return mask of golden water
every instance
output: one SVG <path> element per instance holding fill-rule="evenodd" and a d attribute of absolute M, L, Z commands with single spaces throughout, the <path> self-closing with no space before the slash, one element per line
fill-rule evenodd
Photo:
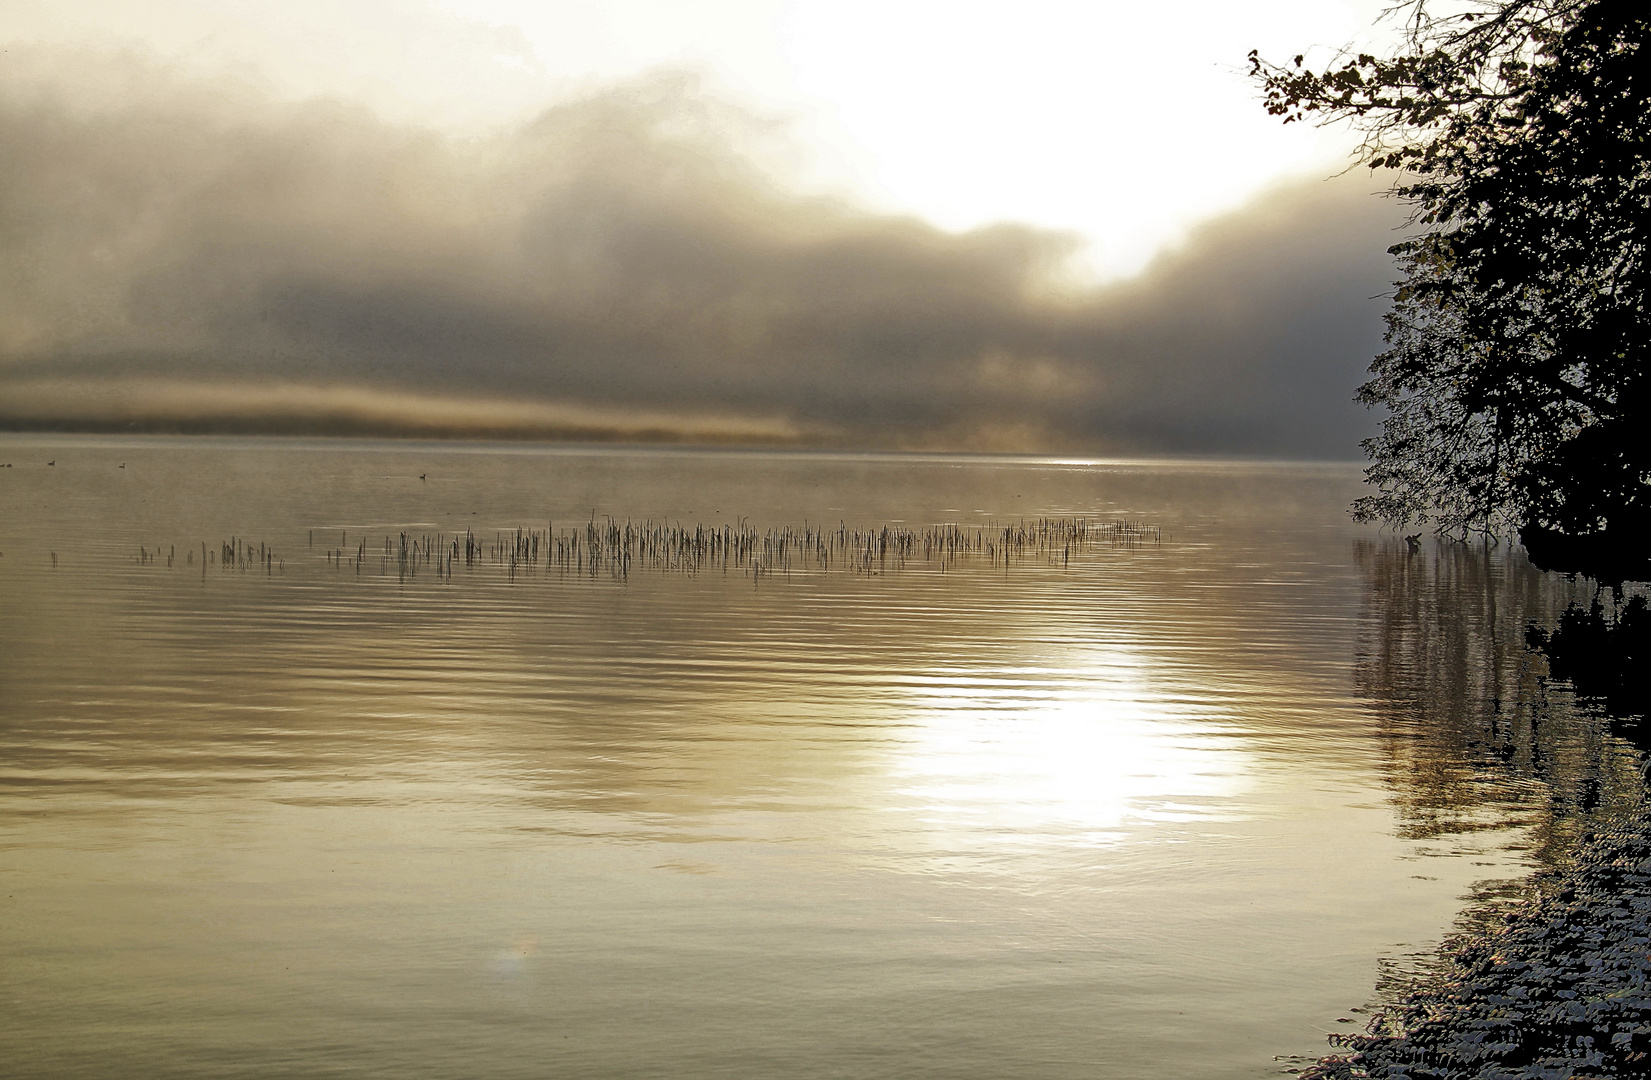
<path fill-rule="evenodd" d="M 1549 618 L 1571 589 L 1504 550 L 1430 545 L 1420 555 L 1345 518 L 1359 478 L 1354 466 L 1157 463 L 294 441 L 0 437 L 0 552 L 0 1074 L 38 1077 L 1268 1077 L 1349 1025 L 1387 965 L 1437 942 L 1477 883 L 1509 878 L 1562 851 L 1581 821 L 1634 792 L 1633 752 L 1542 684 L 1518 641 L 1526 618 Z M 597 576 L 491 562 L 409 577 L 381 553 L 384 536 L 499 535 L 610 517 L 716 525 L 981 526 L 1047 515 L 1159 525 L 1156 543 L 1089 545 L 1067 557 L 777 573 L 647 571 Z M 251 567 L 223 567 L 214 556 L 231 537 L 275 554 Z M 327 553 L 364 539 L 371 557 L 346 563 Z"/>

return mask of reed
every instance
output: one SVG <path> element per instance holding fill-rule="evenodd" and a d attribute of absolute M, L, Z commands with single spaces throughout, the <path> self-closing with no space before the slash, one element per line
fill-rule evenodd
<path fill-rule="evenodd" d="M 872 576 L 918 567 L 943 572 L 962 564 L 998 568 L 1039 565 L 1069 568 L 1074 556 L 1100 547 L 1132 548 L 1162 543 L 1162 528 L 1139 521 L 1051 517 L 978 525 L 947 523 L 915 528 L 892 524 L 850 527 L 845 521 L 831 527 L 810 522 L 759 529 L 744 519 L 718 524 L 592 517 L 577 526 L 521 527 L 485 538 L 468 529 L 462 534 L 397 532 L 374 539 L 359 533 L 352 544 L 347 529 L 339 532 L 339 543 L 310 556 L 337 573 L 391 575 L 405 581 L 426 575 L 441 583 L 453 583 L 456 574 L 495 570 L 511 581 L 525 575 L 626 579 L 633 573 L 742 574 L 757 582 L 775 575 L 833 572 Z M 285 558 L 270 543 L 233 536 L 220 541 L 215 551 L 201 542 L 201 572 L 263 572 L 267 577 L 285 572 Z M 152 565 L 164 554 L 168 568 L 175 564 L 176 548 L 139 548 L 138 563 Z M 310 529 L 306 541 L 313 552 L 317 532 Z"/>

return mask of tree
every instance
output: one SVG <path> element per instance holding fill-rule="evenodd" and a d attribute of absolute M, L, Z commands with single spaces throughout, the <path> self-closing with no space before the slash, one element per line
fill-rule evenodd
<path fill-rule="evenodd" d="M 1651 576 L 1646 541 L 1651 520 L 1651 415 L 1647 411 L 1647 360 L 1651 345 L 1646 230 L 1651 218 L 1651 51 L 1646 45 L 1651 9 L 1643 0 L 1471 0 L 1467 9 L 1436 17 L 1422 0 L 1411 0 L 1393 13 L 1405 17 L 1404 44 L 1392 56 L 1344 55 L 1317 72 L 1302 57 L 1280 66 L 1249 55 L 1269 111 L 1288 122 L 1349 120 L 1363 135 L 1360 157 L 1373 168 L 1398 171 L 1393 193 L 1411 206 L 1411 235 L 1393 248 L 1401 273 L 1387 318 L 1386 349 L 1374 361 L 1359 399 L 1388 410 L 1379 435 L 1365 442 L 1374 493 L 1355 502 L 1355 516 L 1399 526 L 1429 522 L 1442 532 L 1518 533 L 1538 564 L 1615 581 Z"/>

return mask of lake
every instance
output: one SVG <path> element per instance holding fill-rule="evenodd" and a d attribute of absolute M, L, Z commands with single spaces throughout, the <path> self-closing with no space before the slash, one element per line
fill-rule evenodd
<path fill-rule="evenodd" d="M 1581 586 L 1533 570 L 1516 549 L 1427 541 L 1419 552 L 1345 514 L 1361 478 L 1354 464 L 1146 462 L 354 441 L 0 435 L 0 473 L 0 1073 L 17 1076 L 1264 1078 L 1328 1051 L 1461 917 L 1565 854 L 1579 830 L 1638 795 L 1637 752 L 1567 696 L 1520 643 L 1527 620 L 1550 621 Z M 608 526 L 809 540 L 764 563 L 660 554 L 592 566 L 588 538 Z M 820 560 L 819 536 L 931 536 L 944 525 L 968 547 Z M 1046 539 L 1005 546 L 1006 527 Z"/>

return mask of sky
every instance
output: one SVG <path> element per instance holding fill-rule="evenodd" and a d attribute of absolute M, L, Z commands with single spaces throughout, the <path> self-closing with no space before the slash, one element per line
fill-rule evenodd
<path fill-rule="evenodd" d="M 767 0 L 370 0 L 272 5 L 234 0 L 10 0 L 0 11 L 0 230 L 0 423 L 646 438 L 1055 451 L 1352 456 L 1373 420 L 1349 399 L 1376 347 L 1399 208 L 1378 196 L 1383 181 L 1348 165 L 1348 133 L 1277 124 L 1242 75 L 1250 47 L 1272 56 L 1381 37 L 1375 4 L 1329 0 L 1165 5 Z"/>

